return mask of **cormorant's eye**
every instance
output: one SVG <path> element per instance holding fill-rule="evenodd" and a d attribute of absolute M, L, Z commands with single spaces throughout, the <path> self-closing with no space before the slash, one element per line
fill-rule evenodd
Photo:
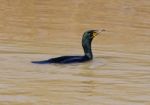
<path fill-rule="evenodd" d="M 93 32 L 91 36 L 91 38 L 93 38 L 98 34 L 95 32 Z"/>

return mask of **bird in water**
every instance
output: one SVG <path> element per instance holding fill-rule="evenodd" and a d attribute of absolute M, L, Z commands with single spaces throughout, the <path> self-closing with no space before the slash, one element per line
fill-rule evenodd
<path fill-rule="evenodd" d="M 53 63 L 60 64 L 77 63 L 80 63 L 92 60 L 93 59 L 93 55 L 91 47 L 91 44 L 94 37 L 95 39 L 95 35 L 96 37 L 100 32 L 105 31 L 103 28 L 102 30 L 98 31 L 100 30 L 89 30 L 85 32 L 84 33 L 82 39 L 82 46 L 84 51 L 84 55 L 82 56 L 62 56 L 54 58 L 51 58 L 47 60 L 39 61 L 32 61 L 32 63 L 41 64 L 49 64 Z"/>

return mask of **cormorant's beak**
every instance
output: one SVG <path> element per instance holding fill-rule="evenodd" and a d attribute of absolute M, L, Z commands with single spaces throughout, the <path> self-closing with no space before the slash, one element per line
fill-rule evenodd
<path fill-rule="evenodd" d="M 107 31 L 104 29 L 100 30 L 95 30 L 93 33 L 92 39 L 93 38 L 99 34 L 104 31 Z"/>

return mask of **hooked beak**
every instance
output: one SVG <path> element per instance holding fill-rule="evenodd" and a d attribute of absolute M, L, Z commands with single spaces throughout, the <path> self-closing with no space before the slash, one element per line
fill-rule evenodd
<path fill-rule="evenodd" d="M 93 38 L 99 34 L 104 31 L 107 31 L 104 29 L 100 29 L 102 30 L 95 30 L 92 37 Z"/>

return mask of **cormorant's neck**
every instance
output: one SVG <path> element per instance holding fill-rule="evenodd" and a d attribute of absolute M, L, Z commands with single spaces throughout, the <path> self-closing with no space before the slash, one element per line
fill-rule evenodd
<path fill-rule="evenodd" d="M 93 59 L 93 56 L 92 52 L 91 47 L 92 40 L 86 39 L 83 38 L 82 40 L 82 44 L 85 55 L 87 57 L 90 59 Z"/>

